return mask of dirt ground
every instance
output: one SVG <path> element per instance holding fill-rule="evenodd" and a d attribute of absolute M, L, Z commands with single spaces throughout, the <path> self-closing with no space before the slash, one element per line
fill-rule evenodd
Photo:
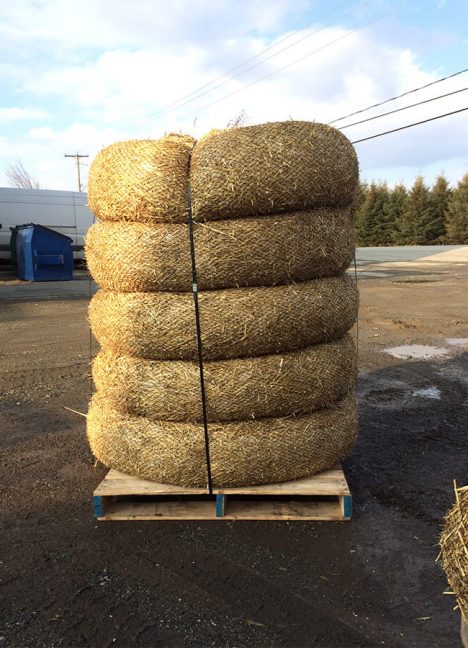
<path fill-rule="evenodd" d="M 360 646 L 421 647 L 453 647 L 459 645 L 459 620 L 440 565 L 435 565 L 440 524 L 453 499 L 453 480 L 466 484 L 468 392 L 468 267 L 446 262 L 439 264 L 378 265 L 359 267 L 361 306 L 359 326 L 360 378 L 360 439 L 344 466 L 354 497 L 353 521 L 342 523 L 196 522 L 96 523 L 91 508 L 92 491 L 107 471 L 95 464 L 85 441 L 85 418 L 65 408 L 85 412 L 91 390 L 89 364 L 89 332 L 86 321 L 87 285 L 85 278 L 51 292 L 36 285 L 19 286 L 0 271 L 1 373 L 2 428 L 0 437 L 1 557 L 0 647 L 106 647 L 211 646 L 222 647 L 285 646 L 356 647 Z M 432 345 L 442 354 L 426 359 L 393 357 L 386 349 L 411 344 Z"/>

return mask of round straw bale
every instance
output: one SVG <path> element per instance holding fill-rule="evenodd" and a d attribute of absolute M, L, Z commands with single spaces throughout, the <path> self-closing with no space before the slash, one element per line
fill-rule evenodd
<path fill-rule="evenodd" d="M 204 362 L 204 380 L 208 421 L 220 421 L 284 416 L 307 413 L 330 405 L 343 397 L 356 386 L 356 352 L 354 342 L 349 334 L 337 341 L 308 347 L 295 352 L 238 359 Z M 93 362 L 93 377 L 97 391 L 119 412 L 144 416 L 154 420 L 186 421 L 199 422 L 203 420 L 200 390 L 200 377 L 198 364 L 190 361 L 157 361 L 117 355 L 109 351 L 101 351 Z"/>
<path fill-rule="evenodd" d="M 90 168 L 88 183 L 88 200 L 91 211 L 102 221 L 165 222 L 185 222 L 188 216 L 187 175 L 190 156 L 195 140 L 189 136 L 173 134 L 157 140 L 132 140 L 115 143 L 103 149 L 95 158 Z"/>
<path fill-rule="evenodd" d="M 349 266 L 354 253 L 354 227 L 349 208 L 319 208 L 311 211 L 253 219 L 219 221 L 215 224 L 205 223 L 196 224 L 194 230 L 198 283 L 200 289 L 215 289 L 242 286 L 271 285 L 339 274 Z M 119 292 L 176 291 L 187 291 L 192 289 L 192 281 L 188 226 L 184 224 L 149 224 L 101 223 L 91 226 L 86 237 L 86 258 L 91 274 L 102 288 Z"/>
<path fill-rule="evenodd" d="M 209 424 L 208 430 L 213 484 L 219 487 L 250 485 L 285 481 L 309 475 L 331 467 L 351 449 L 357 435 L 356 405 L 354 396 L 350 396 L 333 406 L 304 416 Z M 99 396 L 94 396 L 87 418 L 87 434 L 92 451 L 97 459 L 109 467 L 138 477 L 163 483 L 187 486 L 205 486 L 207 482 L 203 424 L 152 421 L 147 418 L 121 414 Z"/>
<path fill-rule="evenodd" d="M 199 303 L 204 359 L 209 360 L 284 352 L 317 343 L 337 339 L 350 329 L 356 319 L 358 300 L 355 282 L 345 275 L 274 287 L 242 288 L 199 292 Z M 105 348 L 119 354 L 165 360 L 177 359 L 192 360 L 197 359 L 197 346 L 193 297 L 191 293 L 156 292 L 152 293 L 121 293 L 98 291 L 91 300 L 89 315 L 92 329 L 99 343 Z"/>
<path fill-rule="evenodd" d="M 301 121 L 286 121 L 224 130 L 201 139 L 193 150 L 190 175 L 195 218 L 210 220 L 301 210 L 319 206 L 347 206 L 352 202 L 358 180 L 358 165 L 354 148 L 345 135 L 333 128 L 323 124 Z"/>
<path fill-rule="evenodd" d="M 440 556 L 451 590 L 455 593 L 458 605 L 465 620 L 468 621 L 468 486 L 456 489 L 456 502 L 445 517 L 444 525 L 440 538 L 440 545 L 441 549 Z"/>

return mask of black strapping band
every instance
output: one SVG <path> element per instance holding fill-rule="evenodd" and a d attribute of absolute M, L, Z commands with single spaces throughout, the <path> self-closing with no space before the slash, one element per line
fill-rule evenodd
<path fill-rule="evenodd" d="M 89 318 L 87 318 L 88 325 L 89 331 L 89 365 L 90 369 L 89 374 L 89 384 L 90 382 L 89 391 L 89 399 L 91 400 L 93 393 L 93 386 L 94 388 L 92 373 L 91 368 L 93 356 L 93 334 Z M 92 279 L 88 264 L 86 259 L 86 267 L 88 275 L 89 302 L 88 307 L 91 301 L 93 295 L 92 290 Z M 94 226 L 96 218 L 93 212 L 93 221 L 92 223 Z"/>
<path fill-rule="evenodd" d="M 359 307 L 358 310 L 356 320 L 356 352 L 358 359 L 359 357 Z M 358 289 L 358 276 L 357 269 L 356 252 L 356 248 L 354 248 L 353 260 L 354 268 L 354 278 L 357 291 Z"/>
<path fill-rule="evenodd" d="M 205 452 L 207 472 L 208 489 L 210 496 L 213 492 L 213 488 L 211 471 L 210 454 L 208 425 L 203 363 L 203 354 L 198 296 L 198 289 L 196 263 L 193 220 L 192 197 L 190 183 L 190 159 L 189 157 L 187 175 L 187 191 L 189 214 L 189 232 L 192 273 L 192 288 L 194 304 L 197 340 L 198 362 L 199 368 L 203 423 L 204 431 Z"/>

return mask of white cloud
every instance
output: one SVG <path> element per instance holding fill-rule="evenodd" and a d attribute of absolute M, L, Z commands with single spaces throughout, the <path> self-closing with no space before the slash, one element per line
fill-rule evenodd
<path fill-rule="evenodd" d="M 0 157 L 0 172 L 12 156 L 21 157 L 26 167 L 48 187 L 74 188 L 74 171 L 62 155 L 77 150 L 94 156 L 101 147 L 121 138 L 156 136 L 176 129 L 199 135 L 214 127 L 223 127 L 239 112 L 245 109 L 251 123 L 288 119 L 330 120 L 436 79 L 442 73 L 425 70 L 410 46 L 394 45 L 394 39 L 382 39 L 380 30 L 371 28 L 354 33 L 343 27 L 310 27 L 284 43 L 290 45 L 307 34 L 311 36 L 240 76 L 231 75 L 222 86 L 191 102 L 164 111 L 164 107 L 221 75 L 224 71 L 289 34 L 291 21 L 300 16 L 309 3 L 290 0 L 193 1 L 177 0 L 160 11 L 151 0 L 139 0 L 137 12 L 133 3 L 105 0 L 98 3 L 87 0 L 76 6 L 64 0 L 3 3 L 4 35 L 12 49 L 25 41 L 65 54 L 38 68 L 33 60 L 9 62 L 0 71 L 10 82 L 16 78 L 19 91 L 37 106 L 56 107 L 56 124 L 33 124 L 20 135 L 4 135 Z M 461 115 L 357 145 L 363 177 L 402 177 L 409 181 L 423 169 L 431 175 L 444 168 L 450 177 L 468 164 L 464 144 L 468 138 L 467 120 Z M 466 97 L 462 94 L 345 130 L 352 140 L 465 106 Z M 463 86 L 461 77 L 362 115 L 369 116 Z M 267 73 L 273 76 L 249 87 L 245 87 Z M 355 119 L 339 122 L 343 126 Z"/>
<path fill-rule="evenodd" d="M 29 107 L 0 107 L 0 123 L 4 123 L 13 122 L 19 120 L 43 120 L 48 118 L 49 114 L 45 110 Z"/>
<path fill-rule="evenodd" d="M 212 43 L 238 37 L 248 31 L 252 33 L 264 33 L 280 29 L 311 7 L 307 0 L 229 0 L 173 0 L 169 3 L 155 2 L 151 0 L 137 0 L 133 3 L 126 0 L 82 0 L 78 3 L 73 3 L 68 0 L 17 0 L 13 3 L 2 3 L 0 10 L 1 25 L 0 34 L 13 41 L 21 42 L 33 40 L 58 43 L 64 48 L 91 47 L 102 49 L 125 47 L 144 48 L 158 46 L 174 52 L 191 43 Z"/>

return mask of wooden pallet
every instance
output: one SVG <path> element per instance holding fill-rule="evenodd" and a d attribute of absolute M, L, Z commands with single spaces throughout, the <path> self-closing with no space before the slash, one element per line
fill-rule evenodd
<path fill-rule="evenodd" d="M 94 511 L 98 520 L 281 520 L 350 520 L 352 513 L 352 498 L 341 466 L 310 477 L 282 483 L 248 487 L 218 488 L 213 490 L 213 495 L 209 495 L 205 488 L 188 488 L 156 483 L 132 477 L 111 469 L 94 493 Z"/>

